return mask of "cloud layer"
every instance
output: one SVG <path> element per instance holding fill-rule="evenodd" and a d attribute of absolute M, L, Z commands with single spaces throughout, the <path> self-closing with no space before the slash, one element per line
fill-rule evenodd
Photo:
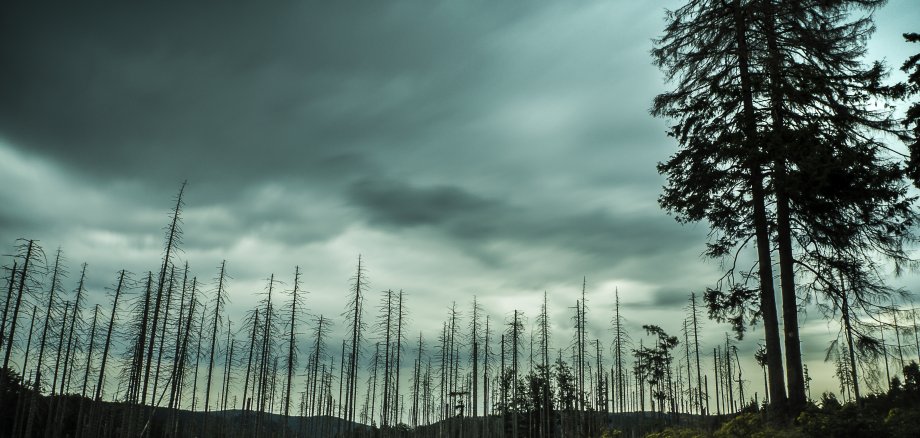
<path fill-rule="evenodd" d="M 17 237 L 40 238 L 49 249 L 61 245 L 74 264 L 87 260 L 97 298 L 122 267 L 140 274 L 157 266 L 171 197 L 182 180 L 189 179 L 183 256 L 203 279 L 212 277 L 220 261 L 227 258 L 232 275 L 232 309 L 238 319 L 272 272 L 291 278 L 295 264 L 302 266 L 311 312 L 337 316 L 343 311 L 341 298 L 359 253 L 367 260 L 374 290 L 406 289 L 414 326 L 432 339 L 453 300 L 466 307 L 475 294 L 498 320 L 517 307 L 534 316 L 544 289 L 549 293 L 560 347 L 568 341 L 569 319 L 584 276 L 588 278 L 592 330 L 600 337 L 609 325 L 614 290 L 619 290 L 631 325 L 658 323 L 671 333 L 678 332 L 688 293 L 710 286 L 718 276 L 719 264 L 701 259 L 706 225 L 680 226 L 658 208 L 656 200 L 663 181 L 654 166 L 675 150 L 662 122 L 647 114 L 652 97 L 666 88 L 647 54 L 663 23 L 663 6 L 623 1 L 577 2 L 394 1 L 353 4 L 346 2 L 272 2 L 250 6 L 188 2 L 129 2 L 113 4 L 63 2 L 50 8 L 27 2 L 11 5 L 0 17 L 0 242 L 10 248 Z M 897 64 L 908 52 L 897 45 L 913 6 L 894 0 L 880 15 L 874 54 Z M 727 328 L 708 322 L 708 338 L 717 343 Z M 809 359 L 817 359 L 824 345 L 806 345 Z"/>

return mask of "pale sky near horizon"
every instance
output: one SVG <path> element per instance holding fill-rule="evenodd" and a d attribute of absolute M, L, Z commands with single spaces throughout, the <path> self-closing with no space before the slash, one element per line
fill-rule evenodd
<path fill-rule="evenodd" d="M 67 2 L 50 8 L 32 1 L 8 5 L 0 19 L 0 253 L 9 254 L 20 237 L 39 239 L 49 255 L 60 245 L 68 261 L 67 291 L 73 289 L 80 263 L 88 262 L 88 286 L 95 303 L 123 267 L 138 276 L 156 268 L 162 252 L 162 230 L 181 180 L 188 180 L 181 261 L 188 261 L 194 274 L 210 281 L 225 258 L 230 275 L 231 319 L 235 321 L 255 302 L 272 272 L 290 285 L 296 264 L 302 268 L 309 312 L 335 318 L 341 330 L 345 294 L 359 253 L 366 263 L 372 297 L 367 316 L 376 315 L 376 297 L 385 289 L 405 289 L 413 334 L 422 331 L 431 346 L 452 302 L 465 311 L 475 295 L 496 323 L 518 308 L 534 321 L 544 291 L 548 292 L 555 347 L 565 347 L 573 336 L 571 317 L 584 277 L 587 283 L 589 337 L 608 342 L 614 290 L 618 289 L 633 338 L 643 337 L 640 325 L 652 323 L 678 335 L 689 293 L 701 293 L 719 277 L 719 261 L 703 260 L 707 224 L 680 225 L 657 206 L 663 180 L 654 167 L 677 149 L 665 134 L 667 123 L 647 114 L 653 97 L 668 88 L 648 54 L 664 25 L 664 9 L 681 3 L 611 0 L 502 2 L 445 0 L 372 2 L 148 2 Z M 869 44 L 869 58 L 886 60 L 896 81 L 900 64 L 920 47 L 903 42 L 902 32 L 920 32 L 920 11 L 915 0 L 894 0 L 876 13 L 877 32 Z M 838 386 L 822 358 L 838 329 L 812 308 L 802 320 L 803 352 L 816 380 L 813 395 Z M 729 326 L 706 320 L 704 352 L 723 340 Z M 892 282 L 916 291 L 918 273 L 910 272 Z M 749 365 L 750 390 L 763 392 L 759 369 Z M 761 334 L 756 327 L 740 346 L 749 355 Z"/>

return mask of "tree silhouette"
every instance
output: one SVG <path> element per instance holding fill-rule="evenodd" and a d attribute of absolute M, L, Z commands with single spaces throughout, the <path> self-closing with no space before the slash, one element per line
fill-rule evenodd
<path fill-rule="evenodd" d="M 361 338 L 363 331 L 363 305 L 364 293 L 368 286 L 365 271 L 359 254 L 355 276 L 352 277 L 348 304 L 345 314 L 349 324 L 351 335 L 349 353 L 347 362 L 341 362 L 343 370 L 347 367 L 348 371 L 346 383 L 345 408 L 344 420 L 354 421 L 355 402 L 357 387 L 357 377 Z"/>
<path fill-rule="evenodd" d="M 902 123 L 905 128 L 911 129 L 911 136 L 904 139 L 907 144 L 909 149 L 909 156 L 907 166 L 907 173 L 909 178 L 914 182 L 915 186 L 920 187 L 920 102 L 913 102 L 909 107 Z M 904 84 L 908 97 L 915 96 L 920 92 L 920 53 L 908 57 L 901 66 L 901 70 L 908 74 L 908 82 Z M 920 43 L 920 34 L 916 33 L 905 33 L 903 36 L 907 42 L 916 43 Z"/>
<path fill-rule="evenodd" d="M 287 356 L 287 373 L 284 403 L 284 416 L 289 418 L 289 411 L 291 400 L 291 391 L 294 372 L 294 368 L 297 362 L 297 356 L 298 352 L 295 334 L 296 325 L 299 320 L 300 310 L 303 305 L 303 297 L 300 291 L 300 271 L 299 266 L 296 266 L 293 287 L 291 293 L 291 303 L 289 309 L 290 314 L 289 321 L 288 353 Z"/>
<path fill-rule="evenodd" d="M 659 164 L 659 172 L 668 175 L 668 184 L 658 202 L 681 222 L 709 221 L 711 229 L 706 255 L 716 258 L 729 258 L 731 262 L 725 275 L 718 283 L 733 291 L 750 290 L 741 282 L 749 279 L 745 276 L 736 281 L 735 273 L 738 254 L 753 238 L 757 252 L 758 308 L 764 324 L 770 380 L 770 400 L 781 409 L 786 401 L 773 281 L 771 249 L 764 170 L 766 163 L 754 100 L 755 93 L 751 57 L 749 8 L 739 0 L 731 1 L 694 0 L 669 14 L 665 33 L 653 51 L 655 61 L 677 85 L 674 90 L 656 97 L 652 112 L 656 116 L 676 119 L 668 134 L 678 141 L 681 149 L 665 163 Z"/>
<path fill-rule="evenodd" d="M 656 336 L 654 348 L 641 346 L 634 353 L 640 364 L 637 371 L 644 380 L 649 383 L 651 398 L 658 401 L 657 406 L 660 413 L 664 413 L 664 403 L 669 394 L 667 387 L 662 388 L 670 372 L 670 367 L 673 360 L 671 352 L 679 343 L 675 336 L 670 336 L 659 327 L 655 325 L 642 325 L 647 334 Z"/>

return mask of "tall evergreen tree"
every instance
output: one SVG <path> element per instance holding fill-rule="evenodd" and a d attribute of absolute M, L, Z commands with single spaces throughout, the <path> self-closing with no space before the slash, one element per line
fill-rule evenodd
<path fill-rule="evenodd" d="M 653 51 L 655 62 L 664 70 L 668 80 L 678 82 L 674 90 L 656 97 L 652 111 L 654 115 L 676 120 L 668 134 L 678 141 L 681 150 L 657 168 L 669 179 L 659 203 L 683 223 L 707 220 L 711 228 L 706 255 L 715 258 L 729 258 L 733 261 L 717 286 L 736 294 L 746 291 L 749 298 L 758 297 L 757 314 L 763 318 L 768 359 L 771 401 L 780 408 L 784 408 L 786 398 L 780 344 L 778 318 L 774 296 L 770 233 L 768 226 L 766 183 L 764 174 L 765 160 L 758 123 L 759 117 L 754 104 L 754 71 L 750 41 L 748 1 L 692 0 L 677 10 L 669 12 L 665 33 Z M 752 240 L 756 243 L 758 285 L 756 294 L 735 277 L 735 255 Z"/>
<path fill-rule="evenodd" d="M 817 275 L 840 258 L 866 263 L 880 255 L 899 267 L 910 261 L 903 248 L 916 217 L 902 180 L 903 170 L 885 155 L 886 147 L 873 137 L 874 133 L 894 130 L 890 112 L 874 108 L 870 102 L 894 95 L 892 90 L 879 85 L 885 69 L 878 63 L 867 67 L 860 61 L 871 27 L 871 11 L 884 2 L 847 0 L 787 2 L 760 0 L 724 2 L 696 0 L 674 13 L 654 55 L 670 77 L 679 80 L 679 88 L 656 99 L 654 114 L 678 119 L 671 132 L 683 146 L 681 152 L 659 168 L 670 179 L 661 203 L 684 221 L 708 220 L 714 230 L 708 254 L 737 260 L 737 252 L 756 237 L 760 267 L 760 304 L 755 315 L 764 319 L 771 402 L 779 404 L 778 350 L 773 333 L 772 275 L 768 275 L 771 239 L 777 244 L 786 348 L 786 378 L 794 411 L 804 406 L 805 396 L 797 317 L 798 310 L 797 281 L 828 283 Z M 735 301 L 752 298 L 743 282 L 735 282 L 733 263 L 724 280 Z M 773 211 L 764 210 L 761 201 L 772 201 Z M 870 12 L 853 18 L 857 10 Z M 768 222 L 776 224 L 770 236 Z M 747 224 L 754 224 L 752 235 Z"/>
<path fill-rule="evenodd" d="M 920 187 L 920 101 L 916 101 L 910 104 L 902 122 L 903 126 L 910 130 L 910 135 L 905 137 L 909 150 L 907 169 L 908 177 L 913 181 L 915 186 Z M 908 98 L 920 95 L 920 52 L 911 56 L 902 63 L 901 70 L 908 75 L 907 82 L 904 86 Z M 912 43 L 920 43 L 920 33 L 913 33 L 902 34 L 906 41 Z"/>
<path fill-rule="evenodd" d="M 879 85 L 887 70 L 879 63 L 867 65 L 862 61 L 867 41 L 874 29 L 871 14 L 884 0 L 846 0 L 779 3 L 763 0 L 755 11 L 762 24 L 766 52 L 764 58 L 770 134 L 767 142 L 772 162 L 773 184 L 776 202 L 777 240 L 782 282 L 787 371 L 790 398 L 795 409 L 804 406 L 806 397 L 797 321 L 796 266 L 811 265 L 812 269 L 803 270 L 803 281 L 810 281 L 815 267 L 832 266 L 837 259 L 853 260 L 858 267 L 880 257 L 894 265 L 896 270 L 912 262 L 904 248 L 905 243 L 913 241 L 912 228 L 917 216 L 903 180 L 903 168 L 888 154 L 889 147 L 877 139 L 879 134 L 894 131 L 895 123 L 890 110 L 873 103 L 893 97 L 893 90 Z M 862 288 L 849 288 L 854 294 L 862 293 Z"/>

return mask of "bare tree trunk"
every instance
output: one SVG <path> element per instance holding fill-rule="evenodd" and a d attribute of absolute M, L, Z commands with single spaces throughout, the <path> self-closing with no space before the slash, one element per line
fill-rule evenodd
<path fill-rule="evenodd" d="M 384 361 L 383 386 L 381 416 L 381 428 L 387 428 L 390 417 L 390 395 L 389 391 L 390 387 L 390 346 L 391 342 L 390 338 L 391 330 L 392 306 L 392 296 L 393 294 L 391 290 L 387 290 L 385 300 L 385 321 L 383 328 L 385 332 L 384 337 Z"/>
<path fill-rule="evenodd" d="M 17 325 L 19 312 L 29 272 L 29 266 L 34 253 L 38 253 L 42 250 L 36 247 L 33 240 L 29 240 L 26 248 L 23 265 L 20 275 L 20 279 L 15 306 L 11 320 L 11 327 L 8 335 L 6 351 L 4 355 L 3 368 L 9 370 L 9 362 L 15 337 L 15 332 Z M 25 375 L 27 371 L 23 365 L 22 373 Z"/>
<path fill-rule="evenodd" d="M 720 390 L 719 362 L 719 357 L 718 348 L 713 348 L 714 374 L 715 396 L 716 412 L 716 416 L 721 415 Z"/>
<path fill-rule="evenodd" d="M 691 293 L 691 309 L 694 344 L 695 360 L 696 360 L 697 384 L 698 394 L 697 399 L 699 408 L 697 412 L 701 415 L 707 415 L 707 410 L 702 403 L 704 403 L 703 392 L 701 377 L 701 371 L 699 353 L 699 342 L 698 337 L 699 331 L 698 318 L 696 306 L 695 293 Z"/>
<path fill-rule="evenodd" d="M 107 362 L 109 350 L 111 345 L 111 340 L 115 322 L 115 318 L 117 314 L 118 302 L 124 283 L 126 273 L 123 269 L 119 274 L 119 278 L 115 289 L 113 303 L 101 360 L 98 383 L 97 383 L 94 397 L 94 401 L 101 401 L 102 393 L 105 380 L 105 370 Z"/>
<path fill-rule="evenodd" d="M 861 400 L 858 381 L 857 365 L 854 351 L 853 332 L 850 319 L 850 307 L 847 298 L 846 290 L 841 290 L 841 295 L 842 303 L 841 307 L 847 345 L 849 353 L 850 369 L 851 377 L 853 384 L 854 393 L 857 404 L 861 404 Z"/>
<path fill-rule="evenodd" d="M 248 411 L 250 407 L 247 396 L 249 387 L 250 375 L 252 364 L 254 349 L 256 341 L 256 335 L 259 323 L 259 309 L 255 308 L 252 326 L 253 327 L 250 342 L 250 346 L 247 363 L 246 374 L 244 381 L 244 385 L 241 410 Z"/>
<path fill-rule="evenodd" d="M 52 275 L 51 284 L 48 294 L 48 300 L 39 348 L 39 355 L 37 361 L 35 377 L 33 384 L 34 393 L 31 399 L 30 407 L 26 427 L 25 436 L 33 436 L 33 430 L 36 412 L 38 407 L 38 400 L 41 395 L 41 375 L 45 349 L 49 327 L 52 323 L 52 310 L 56 291 L 59 287 L 60 276 L 63 274 L 62 267 L 60 266 L 62 250 L 57 249 Z"/>
<path fill-rule="evenodd" d="M 34 383 L 35 392 L 40 393 L 41 377 L 41 371 L 49 327 L 52 323 L 52 311 L 55 297 L 55 293 L 59 287 L 60 277 L 63 272 L 60 265 L 62 252 L 59 248 L 56 254 L 52 275 L 51 284 L 48 294 L 48 298 L 43 328 L 39 346 L 39 354 L 36 369 L 36 375 Z M 31 435 L 31 423 L 27 430 L 27 435 Z M 33 415 L 30 412 L 30 417 Z"/>
<path fill-rule="evenodd" d="M 224 374 L 222 381 L 222 385 L 220 403 L 220 409 L 225 411 L 227 408 L 227 404 L 229 396 L 229 386 L 232 368 L 233 352 L 234 343 L 235 339 L 232 339 L 231 322 L 228 317 L 227 324 L 227 338 L 225 359 Z"/>
<path fill-rule="evenodd" d="M 18 261 L 14 260 L 13 266 L 10 273 L 8 284 L 8 291 L 3 311 L 2 322 L 0 322 L 0 348 L 3 348 L 5 339 L 8 314 L 16 282 L 15 279 L 17 272 L 17 265 Z"/>
<path fill-rule="evenodd" d="M 205 324 L 205 316 L 207 312 L 207 308 L 205 307 L 202 312 L 200 322 L 198 328 L 196 352 L 196 360 L 193 378 L 192 399 L 191 411 L 195 411 L 197 406 L 197 395 L 198 375 L 200 367 L 201 351 L 201 344 L 203 336 L 203 328 Z"/>
<path fill-rule="evenodd" d="M 488 418 L 490 416 L 489 403 L 489 357 L 490 353 L 489 348 L 490 335 L 489 318 L 487 314 L 484 340 L 485 350 L 483 356 L 483 415 Z M 484 432 L 483 436 L 488 436 L 488 419 L 486 422 L 486 429 Z"/>
<path fill-rule="evenodd" d="M 322 404 L 322 397 L 317 397 L 317 390 L 322 391 L 323 386 L 317 381 L 325 377 L 321 374 L 317 375 L 321 363 L 323 346 L 324 346 L 323 338 L 325 319 L 321 314 L 316 324 L 315 339 L 313 357 L 313 363 L 312 376 L 310 380 L 312 385 L 310 391 L 311 396 L 310 401 L 310 412 L 312 417 L 322 413 L 321 407 L 317 407 L 317 403 Z"/>
<path fill-rule="evenodd" d="M 174 425 L 175 421 L 176 408 L 177 388 L 179 388 L 181 383 L 181 367 L 180 362 L 184 361 L 186 351 L 184 341 L 187 337 L 191 322 L 193 318 L 191 311 L 193 307 L 193 303 L 186 304 L 185 298 L 187 290 L 188 263 L 186 262 L 184 269 L 183 277 L 179 301 L 179 308 L 180 312 L 177 318 L 176 327 L 176 335 L 173 356 L 173 362 L 170 377 L 171 384 L 170 391 L 170 396 L 168 402 L 168 407 L 171 411 L 171 420 L 170 424 Z M 190 311 L 187 315 L 185 311 L 188 307 Z"/>
<path fill-rule="evenodd" d="M 215 303 L 212 324 L 208 371 L 205 389 L 205 396 L 204 409 L 206 413 L 210 411 L 210 404 L 209 404 L 214 363 L 217 335 L 221 318 L 221 311 L 225 301 L 226 260 L 221 263 L 218 276 L 218 285 L 215 298 Z M 209 416 L 205 413 L 204 420 L 204 425 L 205 435 L 208 431 L 208 422 Z"/>
<path fill-rule="evenodd" d="M 295 275 L 292 293 L 290 326 L 287 365 L 287 374 L 284 410 L 285 423 L 287 423 L 289 415 L 290 397 L 294 366 L 296 361 L 295 323 L 296 323 L 297 308 L 299 304 L 298 300 L 299 284 L 300 279 L 299 266 L 295 267 Z M 287 428 L 284 429 L 286 434 Z"/>
<path fill-rule="evenodd" d="M 188 181 L 183 181 L 176 199 L 176 204 L 172 211 L 171 223 L 168 230 L 163 260 L 158 278 L 155 304 L 153 309 L 152 326 L 150 330 L 150 338 L 145 358 L 142 351 L 140 358 L 147 360 L 143 367 L 144 371 L 143 384 L 141 398 L 141 404 L 146 404 L 146 399 L 156 337 L 159 313 L 167 272 L 171 264 L 172 251 L 178 246 L 181 239 L 180 214 L 183 203 L 182 198 Z M 140 336 L 143 340 L 147 330 L 147 312 L 145 311 L 144 319 Z M 141 351 L 144 347 L 143 341 L 140 345 Z"/>
<path fill-rule="evenodd" d="M 75 296 L 67 338 L 68 340 L 65 355 L 64 367 L 61 379 L 61 394 L 67 394 L 70 389 L 70 382 L 72 377 L 74 362 L 74 357 L 77 350 L 79 350 L 79 340 L 77 337 L 75 345 L 74 331 L 77 323 L 82 325 L 81 312 L 81 304 L 83 300 L 84 292 L 84 283 L 87 264 L 83 262 L 79 283 L 75 292 Z M 62 410 L 60 421 L 63 422 L 63 416 L 66 410 Z"/>
<path fill-rule="evenodd" d="M 75 438 L 81 438 L 86 425 L 84 414 L 84 410 L 86 399 L 86 392 L 88 384 L 90 372 L 92 365 L 92 359 L 95 343 L 96 329 L 99 311 L 98 303 L 94 308 L 93 319 L 91 325 L 86 362 L 80 400 L 78 406 L 78 414 L 74 434 Z M 95 405 L 95 402 L 90 403 Z"/>
<path fill-rule="evenodd" d="M 881 342 L 882 351 L 882 355 L 884 359 L 886 378 L 888 388 L 888 392 L 890 392 L 892 387 L 891 383 L 891 379 L 887 348 L 885 341 L 884 334 L 884 324 L 880 324 L 879 327 Z"/>
<path fill-rule="evenodd" d="M 138 396 L 140 396 L 142 405 L 146 404 L 147 388 L 143 386 L 142 376 L 145 362 L 145 354 L 152 290 L 152 273 L 148 272 L 144 296 L 144 302 L 141 315 L 141 323 L 135 346 L 128 392 L 128 401 L 132 403 L 137 403 Z"/>
<path fill-rule="evenodd" d="M 396 338 L 395 361 L 395 374 L 394 395 L 394 399 L 399 400 L 399 387 L 401 363 L 402 335 L 402 327 L 404 314 L 403 299 L 403 292 L 401 289 L 398 296 L 397 313 L 397 331 Z M 398 425 L 401 418 L 397 410 L 393 424 Z"/>
<path fill-rule="evenodd" d="M 900 335 L 900 329 L 897 318 L 898 313 L 900 309 L 893 308 L 891 312 L 893 317 L 894 329 L 896 337 L 897 347 L 899 359 L 899 370 L 903 370 L 904 364 L 902 345 Z"/>
<path fill-rule="evenodd" d="M 164 346 L 166 337 L 166 329 L 168 324 L 172 298 L 172 294 L 174 290 L 175 270 L 175 265 L 172 265 L 167 287 L 165 300 L 166 302 L 163 317 L 163 321 L 159 328 L 160 332 L 159 341 L 159 345 L 157 348 L 157 356 L 156 365 L 153 378 L 153 383 L 152 392 L 154 399 L 156 398 L 161 369 Z M 157 400 L 152 400 L 155 407 L 158 403 Z M 151 341 L 155 341 L 155 338 L 152 334 Z M 151 353 L 154 344 L 151 342 Z"/>
<path fill-rule="evenodd" d="M 361 256 L 359 254 L 357 270 L 353 279 L 352 298 L 350 315 L 351 315 L 352 332 L 350 350 L 348 379 L 346 387 L 345 410 L 344 419 L 350 422 L 354 422 L 354 403 L 357 385 L 357 376 L 360 347 L 362 321 L 362 294 L 363 290 L 366 286 L 362 264 Z"/>

